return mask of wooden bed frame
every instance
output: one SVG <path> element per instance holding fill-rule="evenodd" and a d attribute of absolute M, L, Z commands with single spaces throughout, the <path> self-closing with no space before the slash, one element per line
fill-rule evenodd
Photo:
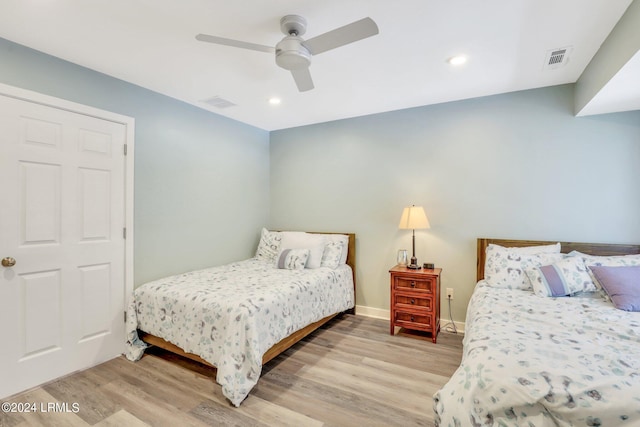
<path fill-rule="evenodd" d="M 586 254 L 602 256 L 615 256 L 635 254 L 640 254 L 640 245 L 621 244 L 585 243 L 573 242 L 561 242 L 561 253 L 568 253 L 575 250 Z M 484 279 L 484 270 L 486 250 L 489 244 L 495 244 L 506 247 L 523 247 L 541 245 L 547 245 L 557 243 L 557 241 L 514 240 L 504 239 L 482 238 L 477 238 L 477 281 Z"/>
<path fill-rule="evenodd" d="M 264 355 L 262 361 L 263 365 L 279 355 L 308 335 L 341 313 L 337 313 L 326 317 L 299 330 L 281 340 L 269 349 Z M 139 338 L 148 344 L 155 346 L 189 359 L 206 365 L 215 368 L 215 366 L 195 354 L 186 352 L 179 347 L 157 336 L 138 330 Z M 311 232 L 315 234 L 343 234 L 348 236 L 348 250 L 346 264 L 350 266 L 352 270 L 354 287 L 354 297 L 356 290 L 356 256 L 355 233 L 349 233 Z M 350 314 L 355 314 L 355 308 L 345 311 Z"/>

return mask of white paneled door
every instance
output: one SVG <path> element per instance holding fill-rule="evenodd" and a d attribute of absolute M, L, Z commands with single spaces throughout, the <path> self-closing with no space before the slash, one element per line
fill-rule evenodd
<path fill-rule="evenodd" d="M 124 124 L 6 96 L 0 95 L 0 259 L 0 326 L 2 330 L 0 346 L 0 397 L 5 397 L 63 375 L 102 362 L 122 353 L 124 346 L 125 255 L 125 156 L 123 151 L 127 132 Z"/>

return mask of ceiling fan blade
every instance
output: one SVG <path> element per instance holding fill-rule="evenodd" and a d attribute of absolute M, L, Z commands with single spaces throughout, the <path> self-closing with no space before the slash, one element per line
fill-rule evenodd
<path fill-rule="evenodd" d="M 299 91 L 302 92 L 308 91 L 314 88 L 314 85 L 308 68 L 299 68 L 291 70 L 292 74 Z"/>
<path fill-rule="evenodd" d="M 209 35 L 205 34 L 198 34 L 195 38 L 200 41 L 241 48 L 269 53 L 274 53 L 275 49 L 274 47 L 246 42 L 214 36 Z"/>
<path fill-rule="evenodd" d="M 372 36 L 379 33 L 378 27 L 372 19 L 368 17 L 325 33 L 305 41 L 303 45 L 314 55 Z"/>

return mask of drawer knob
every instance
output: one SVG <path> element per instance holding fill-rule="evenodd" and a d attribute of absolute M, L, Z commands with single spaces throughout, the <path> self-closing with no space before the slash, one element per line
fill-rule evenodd
<path fill-rule="evenodd" d="M 414 316 L 412 315 L 410 319 L 412 323 L 413 322 L 415 321 L 415 320 Z"/>
<path fill-rule="evenodd" d="M 415 304 L 415 299 L 411 299 L 410 302 L 411 304 Z"/>
<path fill-rule="evenodd" d="M 415 281 L 412 281 L 410 285 L 413 289 L 416 285 Z"/>

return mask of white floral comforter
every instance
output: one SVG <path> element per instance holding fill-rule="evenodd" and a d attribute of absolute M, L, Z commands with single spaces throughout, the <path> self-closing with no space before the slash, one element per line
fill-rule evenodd
<path fill-rule="evenodd" d="M 474 292 L 468 310 L 462 363 L 450 380 L 434 397 L 437 424 L 442 426 L 640 426 L 640 314 L 617 310 L 597 292 L 578 297 L 544 298 L 534 295 L 531 291 L 495 289 L 480 281 Z"/>
<path fill-rule="evenodd" d="M 298 270 L 277 269 L 270 263 L 253 258 L 223 266 L 185 273 L 147 283 L 136 289 L 127 312 L 127 358 L 138 361 L 147 346 L 138 339 L 136 328 L 161 337 L 188 352 L 196 354 L 217 367 L 217 381 L 222 387 L 223 393 L 235 406 L 239 405 L 257 382 L 261 372 L 263 355 L 273 345 L 292 333 L 327 316 L 352 308 L 355 300 L 351 267 L 344 265 L 334 269 L 325 268 Z"/>

